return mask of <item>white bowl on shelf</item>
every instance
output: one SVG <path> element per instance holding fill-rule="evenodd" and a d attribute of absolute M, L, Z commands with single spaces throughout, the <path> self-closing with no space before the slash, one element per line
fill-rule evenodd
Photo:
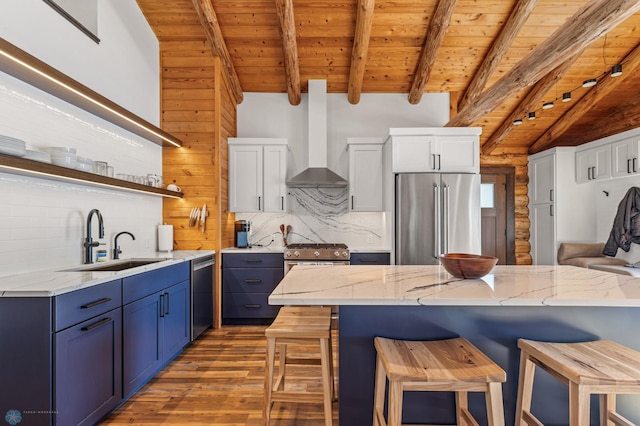
<path fill-rule="evenodd" d="M 59 166 L 76 169 L 77 165 L 76 155 L 72 154 L 51 154 L 51 163 Z"/>
<path fill-rule="evenodd" d="M 51 163 L 51 156 L 49 153 L 36 150 L 26 149 L 26 154 L 23 158 L 28 159 L 35 161 L 46 163 Z"/>
<path fill-rule="evenodd" d="M 94 168 L 93 167 L 93 160 L 89 158 L 78 156 L 76 158 L 77 164 L 75 168 L 78 170 L 88 172 L 93 172 Z"/>

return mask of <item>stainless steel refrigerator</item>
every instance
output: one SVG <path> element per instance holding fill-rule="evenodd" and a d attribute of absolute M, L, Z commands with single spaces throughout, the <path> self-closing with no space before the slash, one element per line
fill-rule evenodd
<path fill-rule="evenodd" d="M 443 253 L 464 253 L 481 254 L 481 235 L 480 174 L 407 173 L 396 175 L 395 214 L 395 264 L 439 264 L 438 256 Z"/>

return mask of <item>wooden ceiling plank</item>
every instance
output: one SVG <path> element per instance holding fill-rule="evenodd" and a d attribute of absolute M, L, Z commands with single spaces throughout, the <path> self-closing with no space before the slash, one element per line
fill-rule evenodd
<path fill-rule="evenodd" d="M 348 92 L 348 99 L 351 104 L 356 104 L 359 102 L 362 88 L 368 53 L 375 4 L 375 0 L 358 0 L 356 26 L 354 40 L 352 50 Z"/>
<path fill-rule="evenodd" d="M 527 20 L 537 4 L 538 0 L 516 0 L 516 4 L 498 36 L 494 41 L 489 51 L 484 57 L 483 61 L 463 95 L 460 102 L 459 109 L 463 108 L 478 97 L 484 88 L 489 78 L 494 72 L 503 58 L 506 54 L 524 24 Z"/>
<path fill-rule="evenodd" d="M 475 102 L 460 110 L 459 114 L 447 123 L 446 127 L 466 127 L 494 109 L 511 96 L 536 82 L 546 74 L 545 70 L 554 68 L 561 64 L 567 56 L 571 56 L 585 48 L 596 39 L 605 34 L 627 18 L 640 10 L 640 0 L 592 0 L 578 10 L 575 15 L 516 65 L 500 79 L 477 98 Z"/>
<path fill-rule="evenodd" d="M 453 13 L 457 0 L 440 0 L 431 19 L 425 41 L 411 87 L 409 94 L 409 102 L 417 105 L 420 101 L 428 81 L 440 47 L 444 38 L 446 31 L 450 24 Z"/>
<path fill-rule="evenodd" d="M 218 20 L 210 0 L 192 0 L 202 26 L 205 30 L 206 37 L 211 45 L 215 55 L 220 58 L 228 80 L 230 88 L 234 96 L 236 103 L 241 103 L 243 99 L 243 91 L 221 32 Z"/>
<path fill-rule="evenodd" d="M 582 52 L 580 52 L 571 58 L 563 63 L 536 83 L 534 86 L 518 105 L 501 124 L 499 127 L 483 145 L 482 150 L 482 155 L 491 155 L 506 138 L 514 128 L 513 121 L 526 115 L 528 111 L 534 110 L 535 105 L 539 103 L 542 98 L 562 77 L 575 62 Z"/>
<path fill-rule="evenodd" d="M 550 127 L 530 146 L 529 151 L 532 154 L 543 150 L 547 148 L 573 124 L 602 99 L 609 95 L 618 85 L 624 81 L 625 75 L 632 75 L 640 66 L 640 44 L 620 62 L 624 64 L 625 72 L 621 77 L 611 78 L 605 78 L 599 81 L 597 85 L 586 93 L 579 102 L 574 105 L 558 120 Z"/>
<path fill-rule="evenodd" d="M 276 9 L 280 25 L 280 32 L 284 57 L 284 65 L 287 91 L 289 101 L 291 105 L 299 105 L 301 101 L 301 96 L 300 75 L 294 16 L 293 4 L 293 0 L 276 0 Z"/>

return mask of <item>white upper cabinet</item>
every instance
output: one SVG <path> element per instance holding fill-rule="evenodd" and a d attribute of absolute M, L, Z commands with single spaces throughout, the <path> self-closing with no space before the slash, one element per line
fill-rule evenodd
<path fill-rule="evenodd" d="M 229 210 L 233 212 L 286 212 L 286 186 L 287 152 L 286 139 L 278 138 L 229 138 Z"/>
<path fill-rule="evenodd" d="M 622 177 L 637 174 L 639 169 L 638 158 L 640 141 L 640 137 L 634 137 L 617 142 L 611 143 L 612 167 L 612 177 Z"/>
<path fill-rule="evenodd" d="M 479 151 L 479 142 L 480 128 L 392 128 L 388 138 L 392 145 L 392 173 L 448 172 L 463 173 L 479 173 L 480 160 Z"/>
<path fill-rule="evenodd" d="M 531 204 L 549 203 L 554 201 L 555 169 L 555 156 L 548 155 L 529 162 L 528 168 L 529 170 L 529 195 Z"/>
<path fill-rule="evenodd" d="M 347 146 L 349 154 L 349 206 L 351 211 L 362 211 L 370 212 L 383 210 L 383 173 L 382 138 L 377 138 L 347 138 Z"/>
<path fill-rule="evenodd" d="M 611 144 L 606 145 L 598 146 L 592 148 L 581 150 L 576 152 L 576 182 L 581 183 L 597 180 L 611 178 Z"/>

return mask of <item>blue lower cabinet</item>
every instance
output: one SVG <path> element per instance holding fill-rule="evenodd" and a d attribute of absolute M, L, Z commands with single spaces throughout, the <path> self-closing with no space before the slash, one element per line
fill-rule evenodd
<path fill-rule="evenodd" d="M 189 282 L 185 281 L 123 306 L 123 391 L 126 398 L 148 381 L 160 369 L 184 348 L 189 341 L 190 335 Z"/>
<path fill-rule="evenodd" d="M 94 424 L 113 409 L 122 400 L 122 359 L 121 354 L 122 330 L 121 307 L 54 334 L 55 383 L 54 404 L 56 408 L 56 425 L 90 425 Z"/>
<path fill-rule="evenodd" d="M 350 252 L 350 265 L 390 265 L 390 252 L 356 252 L 358 253 Z"/>

